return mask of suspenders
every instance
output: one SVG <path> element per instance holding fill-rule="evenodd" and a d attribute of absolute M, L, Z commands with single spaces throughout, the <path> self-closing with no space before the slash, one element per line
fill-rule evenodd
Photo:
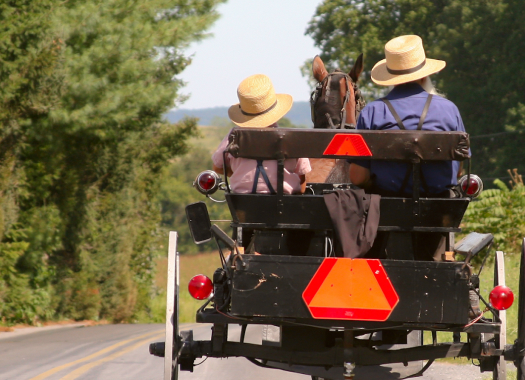
<path fill-rule="evenodd" d="M 406 130 L 399 116 L 388 99 L 384 98 L 380 98 L 387 106 L 394 117 L 398 125 L 401 130 Z M 433 96 L 434 95 L 430 94 L 428 96 L 418 124 L 417 130 L 421 130 L 429 108 Z"/>
<path fill-rule="evenodd" d="M 421 132 L 432 98 L 433 94 L 429 94 L 428 96 L 418 123 L 417 130 Z M 390 101 L 386 97 L 381 99 L 387 106 L 394 117 L 398 125 L 401 130 L 406 130 L 403 124 L 401 119 L 393 107 Z M 410 165 L 402 183 L 399 191 L 399 195 L 403 195 L 405 189 L 408 184 L 409 179 L 411 170 Z M 429 189 L 422 172 L 421 165 L 420 168 L 420 173 L 421 183 L 427 195 L 429 193 Z"/>
<path fill-rule="evenodd" d="M 257 160 L 257 164 L 252 190 L 252 194 L 256 193 L 258 183 L 259 175 L 262 175 L 264 181 L 269 189 L 271 194 L 276 194 L 276 193 L 271 184 L 268 177 L 263 165 L 263 160 Z"/>

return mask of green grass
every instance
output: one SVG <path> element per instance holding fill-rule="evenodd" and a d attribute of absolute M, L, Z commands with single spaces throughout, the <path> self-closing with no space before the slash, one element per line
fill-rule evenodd
<path fill-rule="evenodd" d="M 221 265 L 218 251 L 213 253 L 192 254 L 180 255 L 180 266 L 179 317 L 180 323 L 195 322 L 195 316 L 196 312 L 204 303 L 204 301 L 199 301 L 192 298 L 187 289 L 189 281 L 194 275 L 203 274 L 212 279 L 214 271 Z M 153 319 L 157 322 L 164 323 L 165 319 L 166 299 L 167 263 L 167 258 L 162 258 L 157 261 L 157 271 L 156 284 L 157 288 L 161 289 L 159 293 L 152 301 L 152 311 Z"/>

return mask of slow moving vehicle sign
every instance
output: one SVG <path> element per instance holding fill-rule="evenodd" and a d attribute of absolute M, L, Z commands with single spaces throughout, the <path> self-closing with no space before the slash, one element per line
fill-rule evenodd
<path fill-rule="evenodd" d="M 324 152 L 323 155 L 332 155 L 355 156 L 373 156 L 368 146 L 361 135 L 355 134 L 349 134 L 345 133 L 343 134 L 337 134 L 334 136 Z"/>
<path fill-rule="evenodd" d="M 386 321 L 398 302 L 399 298 L 384 268 L 379 260 L 373 259 L 325 258 L 303 293 L 303 298 L 313 318 L 320 319 Z"/>

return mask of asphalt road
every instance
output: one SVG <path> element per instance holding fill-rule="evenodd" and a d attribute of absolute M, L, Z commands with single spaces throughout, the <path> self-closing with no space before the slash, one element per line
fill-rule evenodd
<path fill-rule="evenodd" d="M 152 324 L 150 325 L 106 325 L 90 327 L 64 327 L 56 329 L 42 329 L 29 334 L 17 333 L 0 333 L 0 380 L 74 380 L 109 380 L 119 379 L 142 380 L 146 379 L 163 380 L 163 358 L 152 357 L 148 351 L 149 342 L 164 341 L 164 325 Z M 310 380 L 309 376 L 278 370 L 257 367 L 243 358 L 235 358 L 223 359 L 209 358 L 200 365 L 196 366 L 193 373 L 180 372 L 179 380 L 199 380 L 203 379 L 218 380 L 268 380 Z M 438 363 L 433 365 L 420 379 L 429 380 L 470 380 L 483 379 L 478 369 L 473 366 L 462 366 Z M 194 339 L 210 339 L 210 326 L 191 324 L 182 326 L 182 329 L 194 329 Z M 374 373 L 362 373 L 355 380 L 396 379 L 383 369 Z M 249 327 L 245 341 L 253 343 L 260 342 L 260 330 Z M 239 332 L 238 328 L 233 326 L 230 330 L 230 339 L 234 339 Z"/>
<path fill-rule="evenodd" d="M 151 325 L 105 325 L 89 327 L 65 327 L 57 329 L 47 329 L 29 334 L 4 333 L 0 334 L 0 380 L 88 379 L 162 379 L 162 359 L 149 355 L 148 349 L 150 341 L 164 341 L 164 325 L 153 324 Z"/>

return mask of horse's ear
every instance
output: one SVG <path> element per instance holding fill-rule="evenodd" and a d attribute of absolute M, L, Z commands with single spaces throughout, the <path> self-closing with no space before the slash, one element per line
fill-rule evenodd
<path fill-rule="evenodd" d="M 355 83 L 357 82 L 359 77 L 363 70 L 363 54 L 361 53 L 357 59 L 354 65 L 349 74 L 349 75 Z"/>
<path fill-rule="evenodd" d="M 316 55 L 313 61 L 312 68 L 314 77 L 318 82 L 322 82 L 326 77 L 328 73 L 321 58 L 317 55 Z"/>

